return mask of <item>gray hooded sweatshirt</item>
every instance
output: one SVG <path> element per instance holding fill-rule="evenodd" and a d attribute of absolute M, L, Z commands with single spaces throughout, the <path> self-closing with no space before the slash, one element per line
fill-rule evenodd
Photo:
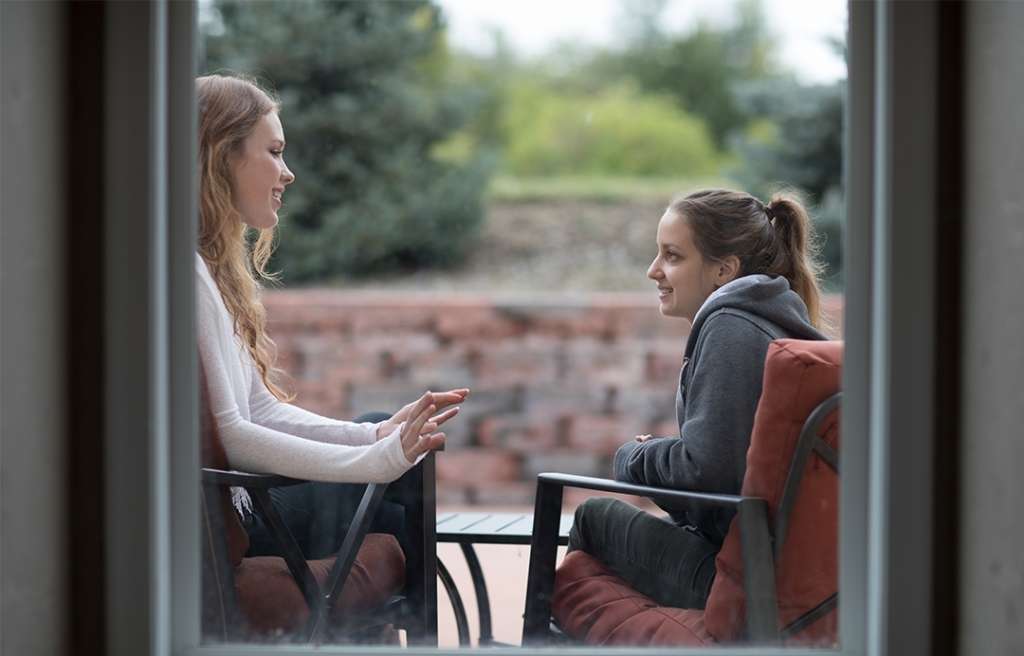
<path fill-rule="evenodd" d="M 823 340 L 827 338 L 810 324 L 806 307 L 784 277 L 750 275 L 736 279 L 716 291 L 697 312 L 687 341 L 676 402 L 680 436 L 660 437 L 641 442 L 629 442 L 618 449 L 614 461 L 614 478 L 625 482 L 693 491 L 733 494 L 740 492 L 757 404 L 761 394 L 766 353 L 770 342 L 780 338 Z M 662 506 L 677 524 L 694 526 L 710 539 L 721 545 L 735 511 L 690 503 Z"/>

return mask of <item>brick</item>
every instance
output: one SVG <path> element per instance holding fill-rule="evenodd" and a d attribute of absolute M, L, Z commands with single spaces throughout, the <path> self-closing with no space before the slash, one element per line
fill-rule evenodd
<path fill-rule="evenodd" d="M 395 307 L 381 306 L 352 308 L 350 319 L 353 334 L 356 338 L 377 335 L 385 331 L 415 332 L 430 333 L 435 332 L 438 321 L 438 311 L 432 306 L 427 305 L 420 307 Z"/>
<path fill-rule="evenodd" d="M 535 492 L 535 483 L 528 481 L 517 481 L 517 482 L 471 486 L 465 489 L 466 501 L 474 505 L 491 506 L 524 506 L 533 504 Z"/>
<path fill-rule="evenodd" d="M 592 476 L 608 476 L 611 472 L 608 458 L 602 456 L 577 450 L 561 450 L 544 453 L 536 453 L 524 454 L 523 467 L 523 474 L 526 480 L 535 480 L 537 474 L 544 472 L 559 472 Z"/>
<path fill-rule="evenodd" d="M 631 430 L 624 418 L 618 415 L 607 416 L 597 415 L 579 415 L 573 418 L 567 439 L 568 447 L 578 451 L 607 456 L 612 456 L 620 446 L 634 437 L 639 432 L 635 427 Z M 633 426 L 640 426 L 634 422 Z"/>
<path fill-rule="evenodd" d="M 520 455 L 511 452 L 494 449 L 480 449 L 469 448 L 447 450 L 437 457 L 437 474 L 438 480 L 457 484 L 478 486 L 499 483 L 513 482 L 522 480 L 522 465 Z"/>
<path fill-rule="evenodd" d="M 437 318 L 436 331 L 441 341 L 451 341 L 463 338 L 475 338 L 484 337 L 494 339 L 503 339 L 520 336 L 526 332 L 526 325 L 516 317 L 501 313 L 492 306 L 483 306 L 455 308 L 440 312 Z"/>
<path fill-rule="evenodd" d="M 471 499 L 474 495 L 474 490 L 466 485 L 459 484 L 449 481 L 438 481 L 436 488 L 436 498 L 438 506 L 463 506 L 472 504 Z"/>
<path fill-rule="evenodd" d="M 462 354 L 467 370 L 471 372 L 475 384 L 533 384 L 544 381 L 554 382 L 558 377 L 557 351 L 548 345 L 540 347 L 523 343 L 519 340 L 507 340 L 504 342 L 468 347 Z"/>
<path fill-rule="evenodd" d="M 537 421 L 517 415 L 505 416 L 484 416 L 475 427 L 475 443 L 481 446 L 501 448 L 523 453 L 551 450 L 558 445 L 555 422 Z"/>

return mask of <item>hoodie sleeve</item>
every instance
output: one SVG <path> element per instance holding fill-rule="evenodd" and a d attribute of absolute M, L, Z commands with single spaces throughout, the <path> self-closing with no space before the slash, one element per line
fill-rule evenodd
<path fill-rule="evenodd" d="M 619 448 L 614 458 L 614 473 L 618 480 L 647 485 L 697 491 L 735 494 L 740 491 L 755 413 L 761 392 L 765 357 L 772 337 L 750 321 L 737 315 L 724 312 L 708 318 L 704 324 L 689 365 L 693 370 L 684 393 L 686 402 L 679 437 L 655 438 L 642 443 L 630 442 Z"/>

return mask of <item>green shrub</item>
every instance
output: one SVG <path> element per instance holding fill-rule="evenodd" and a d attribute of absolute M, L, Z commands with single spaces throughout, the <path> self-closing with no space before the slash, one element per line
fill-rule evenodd
<path fill-rule="evenodd" d="M 689 115 L 665 98 L 640 94 L 627 87 L 607 89 L 592 95 L 564 94 L 527 83 L 521 83 L 507 92 L 503 118 L 504 144 L 502 172 L 522 176 L 563 175 L 699 176 L 717 173 L 718 156 L 703 122 Z"/>

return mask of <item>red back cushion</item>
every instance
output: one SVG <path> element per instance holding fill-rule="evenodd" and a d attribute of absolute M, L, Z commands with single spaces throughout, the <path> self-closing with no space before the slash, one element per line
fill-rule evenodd
<path fill-rule="evenodd" d="M 200 362 L 200 412 L 201 458 L 203 467 L 226 470 L 230 469 L 224 448 L 219 436 L 209 400 L 208 390 L 204 373 Z M 231 500 L 230 488 L 221 485 L 217 501 L 220 505 L 225 529 L 229 557 L 232 565 L 238 566 L 249 547 L 249 538 L 236 513 Z"/>
<path fill-rule="evenodd" d="M 816 406 L 839 390 L 843 347 L 841 342 L 786 340 L 773 341 L 767 353 L 762 394 L 756 414 L 741 494 L 766 499 L 774 523 L 793 453 L 803 424 Z M 792 512 L 782 555 L 775 568 L 781 629 L 837 592 L 838 475 L 813 453 L 808 460 Z M 743 571 L 738 519 L 734 520 L 716 560 L 717 572 L 706 607 L 705 622 L 709 632 L 719 643 L 742 639 L 745 626 Z M 837 639 L 837 614 L 834 610 L 789 639 L 790 644 L 832 645 Z M 838 412 L 833 412 L 819 433 L 833 448 L 839 449 Z"/>

